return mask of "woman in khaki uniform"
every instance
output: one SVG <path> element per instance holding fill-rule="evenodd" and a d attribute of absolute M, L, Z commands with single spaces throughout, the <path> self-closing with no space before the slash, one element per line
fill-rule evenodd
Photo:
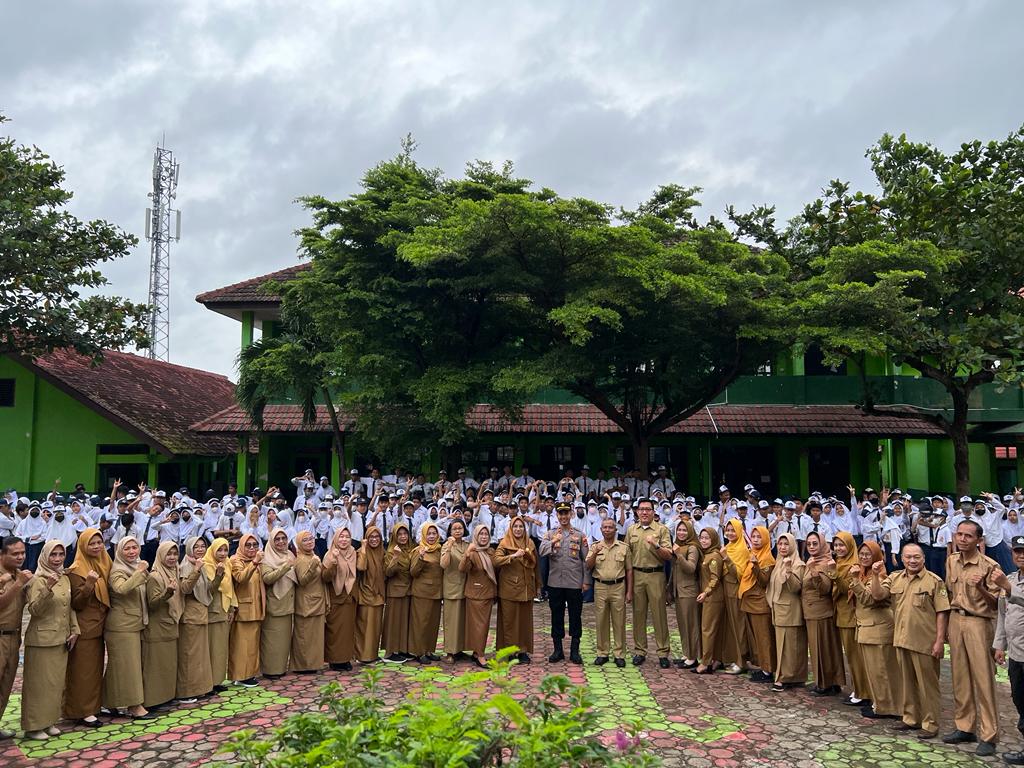
<path fill-rule="evenodd" d="M 409 627 L 411 600 L 410 594 L 411 584 L 410 564 L 413 545 L 411 534 L 408 525 L 399 521 L 392 530 L 391 541 L 385 556 L 385 574 L 387 579 L 383 637 L 382 641 L 386 654 L 384 661 L 398 663 L 414 658 L 409 651 Z"/>
<path fill-rule="evenodd" d="M 27 738 L 43 739 L 61 734 L 55 724 L 60 719 L 69 650 L 76 644 L 80 631 L 71 603 L 72 593 L 70 582 L 64 572 L 65 546 L 58 540 L 52 539 L 45 543 L 40 553 L 34 577 L 27 585 L 26 606 L 30 617 L 25 639 L 22 697 L 21 724 Z"/>
<path fill-rule="evenodd" d="M 208 613 L 213 594 L 218 589 L 220 583 L 211 586 L 202 570 L 202 561 L 207 549 L 206 540 L 193 536 L 186 540 L 184 548 L 185 552 L 178 569 L 180 590 L 183 602 L 183 611 L 179 627 L 176 696 L 183 703 L 193 703 L 197 698 L 212 694 L 213 678 L 211 670 L 208 625 Z"/>
<path fill-rule="evenodd" d="M 364 546 L 360 548 L 357 554 L 357 565 L 358 579 L 356 631 L 356 658 L 363 664 L 377 663 L 382 633 L 382 629 L 386 590 L 383 543 L 381 532 L 377 527 L 371 525 L 366 530 L 364 536 Z"/>
<path fill-rule="evenodd" d="M 64 694 L 63 717 L 90 727 L 99 727 L 101 723 L 96 716 L 100 712 L 105 650 L 103 640 L 105 620 L 110 604 L 107 585 L 112 562 L 105 548 L 101 532 L 96 528 L 87 528 L 79 536 L 74 562 L 66 572 L 72 591 L 72 607 L 75 611 L 81 633 L 69 655 Z"/>
<path fill-rule="evenodd" d="M 266 609 L 266 592 L 260 570 L 263 555 L 258 538 L 251 534 L 243 534 L 239 541 L 238 550 L 230 559 L 230 566 L 238 608 L 230 629 L 228 666 L 230 678 L 247 687 L 257 686 L 256 678 L 260 670 L 260 632 Z"/>
<path fill-rule="evenodd" d="M 870 685 L 857 635 L 856 599 L 852 591 L 852 583 L 858 579 L 850 574 L 852 567 L 857 565 L 858 557 L 856 545 L 851 533 L 844 531 L 838 531 L 833 539 L 836 567 L 833 597 L 835 608 L 835 622 L 840 635 L 844 653 L 851 672 L 853 690 L 843 703 L 854 706 L 870 705 Z"/>
<path fill-rule="evenodd" d="M 354 653 L 358 607 L 356 587 L 358 555 L 352 544 L 351 532 L 343 527 L 336 532 L 331 547 L 325 556 L 321 578 L 327 585 L 328 611 L 327 609 L 325 642 L 327 662 L 334 671 L 350 671 Z"/>
<path fill-rule="evenodd" d="M 148 607 L 146 595 L 148 564 L 140 558 L 141 549 L 135 536 L 126 536 L 117 544 L 108 582 L 108 592 L 111 603 L 104 627 L 104 638 L 108 659 L 113 660 L 106 667 L 103 685 L 103 704 L 110 709 L 126 708 L 132 718 L 153 718 L 143 706 L 144 693 L 142 661 L 142 633 L 148 620 Z"/>
<path fill-rule="evenodd" d="M 441 549 L 440 564 L 444 571 L 443 582 L 443 637 L 445 657 L 446 662 L 452 663 L 459 658 L 465 658 L 463 652 L 466 647 L 465 636 L 465 606 L 464 597 L 466 577 L 460 566 L 468 548 L 465 523 L 460 519 L 453 519 L 449 526 L 448 537 Z"/>
<path fill-rule="evenodd" d="M 724 568 L 724 558 L 721 552 L 717 531 L 707 527 L 698 535 L 698 542 L 701 552 L 699 584 L 700 591 L 696 598 L 701 607 L 701 644 L 702 652 L 699 665 L 690 670 L 697 674 L 713 674 L 715 661 L 721 661 L 723 624 L 727 621 L 725 614 L 725 590 L 722 580 Z"/>
<path fill-rule="evenodd" d="M 482 525 L 476 528 L 459 567 L 466 576 L 464 593 L 466 621 L 465 628 L 465 645 L 471 652 L 475 664 L 480 667 L 485 666 L 485 654 L 492 610 L 497 594 L 497 581 L 494 551 L 490 547 L 490 536 L 488 528 Z"/>
<path fill-rule="evenodd" d="M 809 557 L 804 573 L 801 599 L 816 685 L 811 692 L 817 695 L 835 695 L 840 693 L 845 680 L 841 641 L 835 624 L 832 594 L 836 566 L 822 536 L 812 532 L 807 535 L 805 544 Z"/>
<path fill-rule="evenodd" d="M 273 679 L 281 677 L 287 671 L 291 647 L 292 625 L 294 610 L 294 590 L 297 582 L 294 568 L 295 556 L 289 549 L 288 536 L 284 528 L 273 528 L 265 548 L 260 570 L 267 597 L 266 615 L 263 621 L 260 638 L 260 656 L 264 676 Z"/>
<path fill-rule="evenodd" d="M 886 576 L 884 552 L 876 542 L 868 541 L 863 544 L 858 553 L 858 564 L 851 568 L 852 589 L 856 598 L 857 638 L 866 668 L 871 671 L 868 677 L 872 707 L 863 707 L 862 714 L 866 717 L 874 719 L 888 718 L 895 719 L 901 718 L 903 709 L 902 678 L 894 645 L 894 618 L 890 596 L 878 601 L 871 595 L 869 584 L 874 569 L 879 568 L 879 579 L 884 580 Z"/>
<path fill-rule="evenodd" d="M 173 541 L 164 541 L 158 547 L 153 567 L 146 584 L 149 617 L 143 636 L 144 706 L 148 709 L 158 708 L 172 700 L 175 696 L 177 681 L 178 640 L 179 622 L 184 610 L 184 602 L 181 595 L 178 574 L 178 547 Z"/>
<path fill-rule="evenodd" d="M 757 525 L 751 533 L 751 549 L 748 561 L 742 570 L 738 592 L 740 600 L 740 607 L 746 620 L 747 636 L 752 654 L 758 669 L 751 674 L 751 680 L 755 682 L 772 683 L 776 651 L 770 609 L 766 597 L 766 591 L 775 561 L 771 553 L 770 535 L 766 527 Z"/>
<path fill-rule="evenodd" d="M 327 590 L 321 577 L 322 563 L 315 553 L 315 538 L 310 531 L 300 531 L 295 538 L 296 555 L 295 570 L 297 582 L 295 589 L 295 608 L 291 652 L 292 667 L 297 672 L 307 674 L 319 672 L 325 661 L 325 618 L 327 610 Z"/>
<path fill-rule="evenodd" d="M 215 538 L 203 557 L 202 564 L 203 575 L 210 584 L 211 599 L 208 608 L 208 632 L 210 665 L 214 692 L 225 690 L 223 683 L 227 677 L 230 640 L 230 627 L 238 606 L 237 599 L 234 592 L 234 585 L 228 560 L 229 546 L 228 540 L 223 538 Z"/>
<path fill-rule="evenodd" d="M 700 554 L 696 533 L 691 522 L 687 520 L 680 520 L 676 528 L 673 555 L 671 594 L 674 598 L 675 611 L 682 650 L 682 658 L 675 661 L 677 667 L 687 669 L 696 667 L 700 654 L 700 644 L 701 628 L 699 607 L 697 602 Z"/>
<path fill-rule="evenodd" d="M 410 563 L 411 585 L 410 640 L 411 653 L 422 664 L 441 660 L 435 653 L 439 632 L 444 576 L 444 570 L 441 565 L 441 553 L 440 530 L 434 522 L 428 520 L 420 528 L 420 545 L 413 550 Z"/>
<path fill-rule="evenodd" d="M 742 522 L 738 519 L 734 518 L 726 522 L 724 533 L 726 544 L 722 547 L 723 561 L 723 581 L 725 589 L 725 620 L 722 634 L 724 651 L 722 661 L 728 665 L 724 673 L 734 675 L 743 674 L 748 651 L 748 643 L 746 635 L 746 621 L 740 605 L 739 587 L 741 574 L 749 562 L 751 554 L 744 537 L 745 533 Z"/>
<path fill-rule="evenodd" d="M 529 663 L 529 659 L 522 656 L 532 654 L 534 633 L 533 622 L 533 600 L 537 595 L 537 557 L 534 544 L 527 534 L 524 519 L 517 517 L 511 521 L 509 528 L 496 549 L 494 563 L 498 570 L 498 635 L 496 647 L 499 649 L 515 645 L 518 649 L 520 662 Z"/>
<path fill-rule="evenodd" d="M 775 682 L 771 689 L 779 693 L 788 687 L 803 686 L 807 680 L 808 666 L 808 645 L 801 598 L 805 565 L 800 559 L 796 541 L 790 532 L 779 535 L 777 542 L 777 562 L 770 576 L 766 597 L 772 612 L 772 621 L 775 628 L 776 657 Z"/>

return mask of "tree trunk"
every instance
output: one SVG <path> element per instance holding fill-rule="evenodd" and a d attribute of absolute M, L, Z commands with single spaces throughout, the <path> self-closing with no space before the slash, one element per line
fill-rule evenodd
<path fill-rule="evenodd" d="M 332 426 L 332 440 L 334 451 L 338 458 L 339 468 L 339 475 L 342 481 L 346 480 L 345 475 L 346 470 L 345 461 L 345 451 L 344 434 L 341 428 L 337 413 L 328 389 L 324 388 L 322 391 L 331 422 Z"/>
<path fill-rule="evenodd" d="M 635 431 L 627 433 L 630 438 L 633 451 L 633 466 L 640 471 L 641 479 L 646 480 L 650 480 L 649 467 L 649 446 L 650 436 Z"/>
<path fill-rule="evenodd" d="M 968 401 L 970 390 L 965 390 L 953 387 L 950 391 L 953 403 L 953 417 L 949 427 L 948 433 L 953 445 L 954 453 L 954 469 L 957 498 L 970 494 L 970 476 L 969 447 L 967 431 Z"/>

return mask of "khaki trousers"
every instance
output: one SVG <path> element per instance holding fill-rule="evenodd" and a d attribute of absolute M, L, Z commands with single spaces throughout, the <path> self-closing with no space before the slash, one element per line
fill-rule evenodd
<path fill-rule="evenodd" d="M 633 640 L 636 655 L 647 656 L 647 622 L 648 608 L 650 607 L 653 619 L 656 649 L 659 657 L 668 657 L 670 653 L 669 635 L 665 597 L 666 582 L 664 573 L 661 569 L 653 573 L 645 573 L 634 569 L 633 624 Z"/>
<path fill-rule="evenodd" d="M 19 661 L 19 654 L 21 643 L 21 632 L 11 635 L 0 635 L 0 717 L 4 714 L 6 706 L 9 701 Z"/>
<path fill-rule="evenodd" d="M 902 711 L 902 721 L 908 725 L 919 728 L 929 733 L 937 733 L 939 729 L 940 696 L 939 683 L 940 661 L 931 655 L 918 653 L 904 648 L 897 648 L 897 660 L 901 675 Z"/>
<path fill-rule="evenodd" d="M 951 611 L 949 632 L 954 704 L 954 722 L 958 730 L 976 734 L 981 741 L 995 742 L 998 738 L 998 719 L 995 695 L 995 669 L 992 651 L 995 629 L 995 620 L 971 616 L 964 616 Z"/>
<path fill-rule="evenodd" d="M 611 585 L 595 582 L 595 606 L 597 617 L 597 657 L 609 657 L 609 648 L 610 632 L 614 637 L 614 658 L 624 658 L 626 641 L 625 636 L 626 619 L 625 602 L 625 581 L 620 584 Z"/>

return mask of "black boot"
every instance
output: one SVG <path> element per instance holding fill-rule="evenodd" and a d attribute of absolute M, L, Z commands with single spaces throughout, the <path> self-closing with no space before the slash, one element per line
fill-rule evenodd
<path fill-rule="evenodd" d="M 583 660 L 580 654 L 580 640 L 577 636 L 571 639 L 571 643 L 569 659 L 571 663 L 583 665 Z"/>
<path fill-rule="evenodd" d="M 553 663 L 565 660 L 565 657 L 562 639 L 553 639 L 554 651 L 548 658 L 548 662 Z"/>

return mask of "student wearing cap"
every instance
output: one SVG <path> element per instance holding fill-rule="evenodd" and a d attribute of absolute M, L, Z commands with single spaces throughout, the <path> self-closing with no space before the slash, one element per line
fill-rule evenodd
<path fill-rule="evenodd" d="M 354 468 L 349 471 L 349 479 L 341 486 L 341 493 L 343 496 L 356 497 L 367 497 L 367 490 L 364 483 L 360 479 L 359 471 Z"/>
<path fill-rule="evenodd" d="M 952 667 L 955 730 L 942 738 L 947 743 L 979 742 L 976 752 L 979 756 L 994 755 L 998 734 L 998 717 L 995 693 L 995 672 L 992 652 L 998 608 L 999 581 L 1002 574 L 997 563 L 980 552 L 978 547 L 984 533 L 979 522 L 966 518 L 957 526 L 955 534 L 956 550 L 948 559 L 946 582 L 949 593 L 951 612 L 948 632 Z"/>
<path fill-rule="evenodd" d="M 616 521 L 606 516 L 601 523 L 602 540 L 591 546 L 586 557 L 586 567 L 591 571 L 595 586 L 595 604 L 597 627 L 597 656 L 593 664 L 600 666 L 609 661 L 610 633 L 614 638 L 613 650 L 616 667 L 625 667 L 626 619 L 626 605 L 632 601 L 632 567 L 628 545 L 617 539 Z"/>
<path fill-rule="evenodd" d="M 941 578 L 945 577 L 945 562 L 948 555 L 947 549 L 949 537 L 944 497 L 936 496 L 925 504 L 923 499 L 918 512 L 911 520 L 911 539 L 920 545 L 925 555 L 927 569 Z"/>
<path fill-rule="evenodd" d="M 15 514 L 11 507 L 10 502 L 6 496 L 0 496 L 0 540 L 13 535 L 19 521 L 19 519 Z"/>
<path fill-rule="evenodd" d="M 1011 539 L 1012 557 L 1018 569 L 998 582 L 1004 593 L 999 597 L 997 626 L 993 646 L 996 662 L 1007 667 L 1012 699 L 1018 714 L 1017 729 L 1024 736 L 1024 535 L 1016 535 Z M 1003 753 L 1003 761 L 1011 765 L 1024 765 L 1024 751 Z"/>
<path fill-rule="evenodd" d="M 583 664 L 583 658 L 580 654 L 580 640 L 583 636 L 583 594 L 590 585 L 590 574 L 586 565 L 589 547 L 588 538 L 569 524 L 569 505 L 562 503 L 554 507 L 558 518 L 558 528 L 549 532 L 541 543 L 541 556 L 548 556 L 548 603 L 551 608 L 551 638 L 554 648 L 548 660 L 553 664 L 566 658 L 562 643 L 565 638 L 565 610 L 569 615 L 569 659 L 572 664 Z"/>
<path fill-rule="evenodd" d="M 665 594 L 666 582 L 664 572 L 664 563 L 673 557 L 672 542 L 667 528 L 654 520 L 654 504 L 648 499 L 642 499 L 638 502 L 637 511 L 638 521 L 629 528 L 626 539 L 630 552 L 634 575 L 633 626 L 634 654 L 632 661 L 635 666 L 642 664 L 647 656 L 647 624 L 649 610 L 652 617 L 655 631 L 655 640 L 661 668 L 670 667 L 670 649 Z"/>

